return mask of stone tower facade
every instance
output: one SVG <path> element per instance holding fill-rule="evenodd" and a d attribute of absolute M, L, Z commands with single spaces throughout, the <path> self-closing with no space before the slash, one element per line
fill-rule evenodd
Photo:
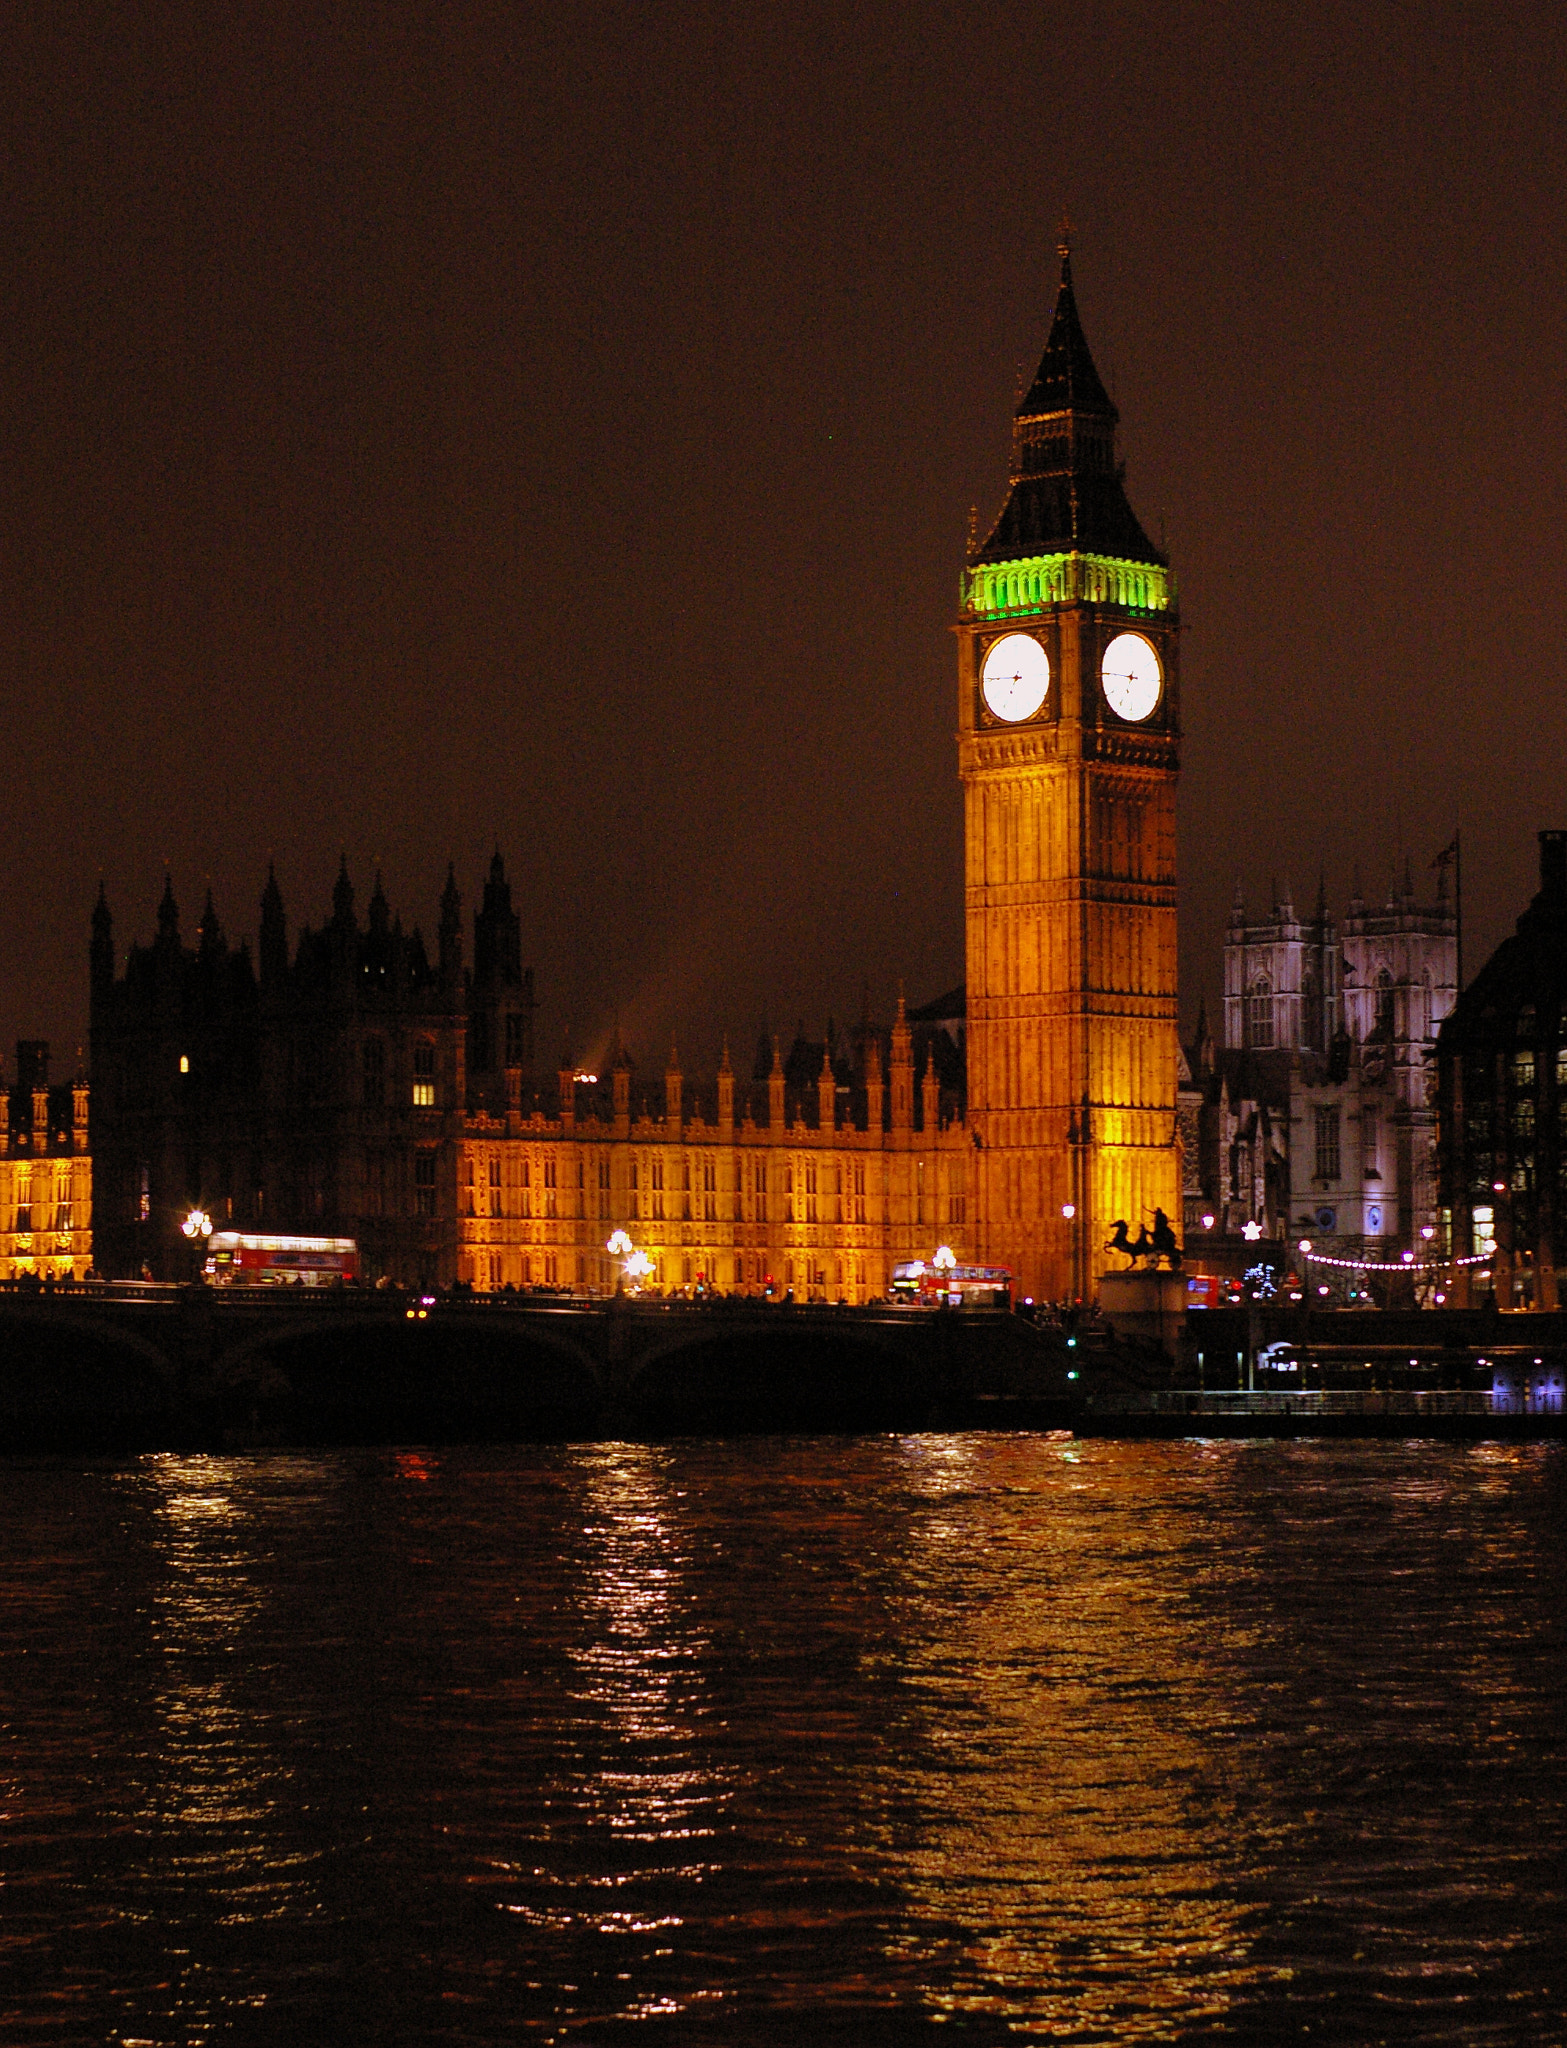
<path fill-rule="evenodd" d="M 968 1104 L 975 1154 L 978 1256 L 1013 1268 L 1017 1297 L 1093 1297 L 1114 1218 L 1151 1228 L 1159 1208 L 1179 1226 L 1181 1178 L 1175 1109 L 1178 1065 L 1175 800 L 1179 748 L 1178 623 L 1174 577 L 1128 505 L 1116 452 L 1117 412 L 1094 367 L 1075 304 L 1069 252 L 1062 246 L 1060 287 L 1045 355 L 1015 417 L 1009 497 L 988 537 L 970 549 L 959 621 L 958 747 L 965 799 Z"/>

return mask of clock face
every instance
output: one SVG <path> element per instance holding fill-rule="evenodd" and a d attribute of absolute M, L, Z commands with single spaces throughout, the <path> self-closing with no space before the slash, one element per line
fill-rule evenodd
<path fill-rule="evenodd" d="M 1107 703 L 1120 719 L 1135 723 L 1145 721 L 1158 705 L 1162 689 L 1162 677 L 1158 656 L 1151 643 L 1139 634 L 1124 633 L 1112 640 L 1104 651 L 1101 666 L 1102 689 Z"/>
<path fill-rule="evenodd" d="M 1041 643 L 1029 635 L 1014 633 L 997 640 L 986 652 L 981 676 L 984 701 L 995 718 L 1015 723 L 1035 716 L 1047 698 L 1050 681 L 1050 658 Z"/>

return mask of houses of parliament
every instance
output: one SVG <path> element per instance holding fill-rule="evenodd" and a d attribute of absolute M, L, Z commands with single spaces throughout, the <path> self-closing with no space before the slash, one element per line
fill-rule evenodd
<path fill-rule="evenodd" d="M 209 899 L 188 942 L 166 886 L 152 942 L 117 953 L 110 905 L 100 892 L 90 938 L 93 1260 L 101 1274 L 185 1277 L 191 1263 L 179 1224 L 196 1203 L 222 1228 L 354 1237 L 365 1277 L 419 1286 L 612 1288 L 617 1276 L 607 1241 L 622 1230 L 652 1262 L 651 1285 L 860 1301 L 885 1294 L 894 1264 L 949 1245 L 960 1260 L 1010 1267 L 1018 1298 L 1092 1298 L 1113 1218 L 1179 1217 L 1174 813 L 1179 714 L 1175 580 L 1126 500 L 1116 443 L 1117 415 L 1087 348 L 1065 248 L 1053 320 L 1039 370 L 1016 410 L 1007 498 L 989 532 L 972 534 L 960 592 L 955 740 L 965 802 L 966 986 L 949 1000 L 820 1042 L 764 1045 L 756 1062 L 694 1079 L 673 1055 L 651 1076 L 617 1043 L 604 1075 L 540 1074 L 533 1054 L 533 987 L 501 855 L 496 853 L 469 927 L 449 873 L 433 952 L 393 914 L 378 880 L 362 914 L 345 864 L 326 921 L 292 936 L 275 878 L 262 895 L 258 951 L 228 942 Z"/>

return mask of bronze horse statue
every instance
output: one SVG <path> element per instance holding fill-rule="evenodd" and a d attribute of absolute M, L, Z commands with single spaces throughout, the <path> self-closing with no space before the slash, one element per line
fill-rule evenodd
<path fill-rule="evenodd" d="M 1104 1249 L 1125 1253 L 1134 1265 L 1145 1257 L 1155 1269 L 1161 1257 L 1168 1261 L 1171 1270 L 1179 1269 L 1182 1254 L 1169 1219 L 1161 1207 L 1154 1210 L 1154 1226 L 1152 1235 L 1143 1224 L 1135 1240 L 1130 1237 L 1128 1222 L 1124 1219 L 1116 1219 L 1112 1225 L 1112 1236 Z"/>

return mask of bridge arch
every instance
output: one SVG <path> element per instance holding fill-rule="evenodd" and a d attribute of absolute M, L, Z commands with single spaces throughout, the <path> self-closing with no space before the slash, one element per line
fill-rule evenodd
<path fill-rule="evenodd" d="M 499 1441 L 572 1435 L 596 1426 L 605 1394 L 595 1358 L 572 1335 L 521 1316 L 467 1312 L 443 1306 L 411 1319 L 401 1307 L 354 1313 L 339 1309 L 304 1320 L 297 1311 L 271 1319 L 219 1350 L 213 1370 L 217 1401 L 229 1430 L 266 1437 L 306 1436 L 313 1442 Z"/>
<path fill-rule="evenodd" d="M 708 1316 L 674 1324 L 640 1346 L 625 1375 L 622 1398 L 639 1421 L 658 1430 L 782 1429 L 831 1430 L 920 1427 L 928 1421 L 942 1392 L 941 1360 L 933 1329 L 891 1327 L 846 1316 L 825 1317 L 806 1311 L 773 1310 L 762 1316 Z"/>
<path fill-rule="evenodd" d="M 0 1302 L 0 1451 L 119 1451 L 161 1447 L 189 1436 L 181 1410 L 174 1367 L 162 1347 L 111 1318 L 57 1296 L 52 1299 L 11 1298 Z"/>

